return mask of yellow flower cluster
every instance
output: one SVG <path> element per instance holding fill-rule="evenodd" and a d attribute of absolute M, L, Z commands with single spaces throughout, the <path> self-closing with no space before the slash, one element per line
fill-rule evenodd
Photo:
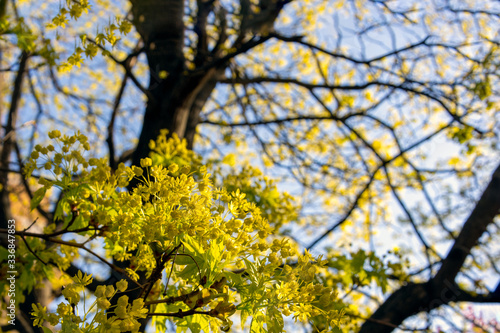
<path fill-rule="evenodd" d="M 230 326 L 229 316 L 237 310 L 241 311 L 243 323 L 249 314 L 258 326 L 260 317 L 279 332 L 284 315 L 292 315 L 302 323 L 319 314 L 335 324 L 341 313 L 333 306 L 336 293 L 318 283 L 317 277 L 325 263 L 307 253 L 292 266 L 283 263 L 296 260 L 297 250 L 289 240 L 276 238 L 269 242 L 273 230 L 258 205 L 264 198 L 247 200 L 247 194 L 237 188 L 233 191 L 215 187 L 210 174 L 197 156 L 186 148 L 185 142 L 174 136 L 168 139 L 162 137 L 150 145 L 154 150 L 150 158 L 141 159 L 140 166 L 128 167 L 121 163 L 113 173 L 104 159 L 86 158 L 79 151 L 89 149 L 87 139 L 79 133 L 69 137 L 55 131 L 48 134 L 55 144 L 45 147 L 37 146 L 26 168 L 28 177 L 35 169 L 51 173 L 51 178 L 39 178 L 44 193 L 53 186 L 58 187 L 64 194 L 58 205 L 56 217 L 85 237 L 104 237 L 108 257 L 120 261 L 128 260 L 131 264 L 125 270 L 129 278 L 136 280 L 141 275 L 148 277 L 160 276 L 155 289 L 165 289 L 157 268 L 170 270 L 167 289 L 175 289 L 174 295 L 192 295 L 172 305 L 161 304 L 156 306 L 156 311 L 187 311 L 194 309 L 205 310 L 209 319 L 204 319 L 211 331 L 219 331 L 220 321 Z M 130 303 L 125 295 L 119 298 L 116 307 L 112 309 L 110 300 L 117 292 L 113 286 L 99 286 L 95 292 L 95 316 L 91 322 L 111 332 L 135 331 L 139 328 L 138 319 L 143 318 L 148 311 L 141 298 Z M 80 275 L 62 292 L 70 304 L 77 304 L 84 287 L 91 279 Z M 44 312 L 43 308 L 35 307 L 34 314 L 38 324 L 46 320 L 54 323 L 57 318 Z M 79 329 L 88 324 L 88 320 L 65 317 L 62 322 L 71 322 Z M 178 327 L 188 327 L 190 318 L 177 318 Z M 170 253 L 168 266 L 158 266 L 166 253 Z M 271 191 L 271 182 L 267 182 L 260 194 Z M 110 318 L 99 314 L 113 310 L 116 317 Z M 123 281 L 116 286 L 119 291 L 125 291 L 127 286 Z M 57 320 L 70 315 L 61 310 Z M 133 190 L 124 190 L 134 178 Z M 245 270 L 245 277 L 233 271 Z M 161 293 L 154 292 L 157 300 Z"/>
<path fill-rule="evenodd" d="M 75 314 L 72 308 L 80 302 L 80 295 L 86 286 L 92 282 L 92 277 L 79 271 L 77 275 L 73 278 L 74 282 L 70 284 L 63 290 L 63 294 L 68 303 L 59 303 L 56 313 L 48 313 L 46 307 L 37 304 L 33 304 L 31 313 L 34 318 L 34 322 L 35 326 L 42 327 L 43 322 L 47 321 L 54 326 L 60 324 L 63 332 L 125 332 L 129 331 L 134 332 L 138 332 L 140 325 L 138 319 L 145 318 L 147 313 L 142 299 L 136 299 L 130 304 L 126 295 L 119 297 L 116 307 L 110 310 L 111 303 L 110 301 L 117 293 L 126 291 L 128 287 L 128 283 L 123 279 L 116 283 L 116 289 L 111 285 L 105 286 L 101 285 L 94 291 L 95 300 L 85 311 L 83 318 Z M 92 314 L 94 319 L 85 322 Z"/>
<path fill-rule="evenodd" d="M 87 57 L 91 59 L 97 55 L 100 46 L 105 46 L 107 42 L 113 47 L 121 38 L 116 36 L 116 32 L 126 35 L 132 30 L 132 23 L 125 18 L 116 18 L 114 23 L 110 23 L 101 30 L 97 32 L 94 42 L 89 42 L 85 34 L 80 36 L 81 46 L 75 47 L 75 51 L 68 58 L 67 62 L 61 64 L 58 68 L 62 71 L 70 71 L 73 66 L 80 67 L 83 62 L 82 53 Z M 69 22 L 68 15 L 75 21 L 81 18 L 82 14 L 88 14 L 91 6 L 88 0 L 73 1 L 67 0 L 65 6 L 61 5 L 58 12 L 53 18 L 51 22 L 46 25 L 49 28 L 55 29 L 60 28 L 64 29 Z M 103 48 L 103 56 L 110 53 Z"/>

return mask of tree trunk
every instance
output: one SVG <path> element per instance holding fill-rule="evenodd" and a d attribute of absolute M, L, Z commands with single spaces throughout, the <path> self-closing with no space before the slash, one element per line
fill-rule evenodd
<path fill-rule="evenodd" d="M 171 136 L 174 132 L 181 138 L 188 138 L 192 148 L 196 126 L 199 121 L 199 113 L 216 85 L 216 77 L 221 71 L 214 68 L 195 74 L 186 71 L 183 51 L 184 41 L 184 0 L 137 0 L 132 2 L 133 6 L 134 22 L 145 44 L 148 63 L 150 70 L 149 93 L 142 131 L 139 138 L 139 142 L 132 161 L 133 165 L 139 165 L 140 159 L 148 156 L 149 150 L 149 141 L 157 139 L 161 129 L 167 129 Z M 197 50 L 201 53 L 205 50 Z"/>

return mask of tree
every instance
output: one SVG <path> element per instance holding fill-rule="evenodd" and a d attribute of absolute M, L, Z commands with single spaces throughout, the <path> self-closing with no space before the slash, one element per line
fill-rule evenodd
<path fill-rule="evenodd" d="M 99 328 L 113 325 L 113 316 L 102 311 L 111 307 L 125 329 L 135 330 L 156 304 L 177 321 L 178 327 L 200 328 L 208 319 L 213 330 L 230 325 L 233 311 L 253 318 L 255 330 L 265 322 L 269 331 L 281 330 L 283 314 L 292 316 L 319 332 L 344 314 L 345 321 L 334 330 L 374 332 L 422 328 L 424 320 L 415 320 L 415 314 L 426 313 L 429 331 L 439 322 L 454 327 L 462 315 L 461 303 L 497 303 L 498 258 L 500 171 L 498 165 L 498 4 L 493 1 L 405 1 L 219 1 L 133 0 L 129 1 L 68 1 L 57 6 L 36 2 L 0 2 L 1 65 L 4 84 L 1 95 L 3 129 L 0 178 L 1 186 L 2 275 L 7 271 L 9 221 L 29 214 L 21 209 L 28 196 L 34 210 L 24 225 L 17 224 L 17 265 L 31 266 L 35 274 L 18 277 L 18 318 L 26 324 L 15 329 L 31 332 L 30 312 L 35 312 L 35 323 L 73 323 L 72 309 L 63 304 L 57 314 L 44 313 L 53 296 L 64 295 L 70 304 L 77 303 L 83 287 L 97 298 Z M 88 278 L 92 268 L 70 259 L 77 252 L 91 262 L 98 258 L 112 274 L 101 281 Z M 85 239 L 68 240 L 60 236 L 75 233 L 92 240 L 104 239 L 108 250 L 101 255 L 86 246 Z M 163 226 L 157 213 L 197 232 L 161 231 L 143 225 Z M 58 284 L 68 275 L 75 278 L 63 292 Z M 185 194 L 173 198 L 162 192 L 163 187 Z M 270 301 L 256 303 L 257 292 L 266 294 Z M 200 238 L 201 229 L 213 232 L 211 240 Z M 51 296 L 33 287 L 43 281 Z M 169 301 L 157 302 L 163 290 L 165 284 Z M 395 233 L 405 237 L 390 241 L 387 236 Z M 266 176 L 280 177 L 280 187 Z M 278 189 L 295 190 L 295 198 Z M 16 177 L 24 168 L 31 177 Z M 309 254 L 324 253 L 326 261 Z M 285 277 L 297 276 L 297 286 Z M 286 306 L 300 295 L 306 298 Z M 71 134 L 63 136 L 54 127 Z"/>

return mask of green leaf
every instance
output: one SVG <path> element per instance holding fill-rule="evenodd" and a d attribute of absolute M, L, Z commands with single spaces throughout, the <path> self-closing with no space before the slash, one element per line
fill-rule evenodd
<path fill-rule="evenodd" d="M 222 243 L 212 240 L 210 246 L 209 251 L 205 253 L 204 258 L 209 264 L 209 279 L 208 281 L 210 284 L 214 282 L 217 276 L 220 271 L 219 267 L 224 265 L 222 258 L 224 250 L 224 246 Z"/>
<path fill-rule="evenodd" d="M 272 305 L 267 308 L 267 318 L 266 318 L 268 330 L 271 332 L 282 332 L 284 327 L 284 322 L 283 317 L 281 313 L 276 306 Z"/>
<path fill-rule="evenodd" d="M 263 313 L 261 312 L 257 312 L 257 313 L 252 319 L 250 331 L 253 333 L 266 333 L 267 331 L 264 327 L 265 321 L 265 317 Z"/>
<path fill-rule="evenodd" d="M 42 270 L 45 275 L 46 278 L 50 280 L 54 278 L 55 274 L 53 268 L 51 266 L 47 265 L 42 265 Z"/>
<path fill-rule="evenodd" d="M 204 315 L 194 314 L 196 315 L 188 316 L 184 317 L 178 321 L 176 321 L 177 332 L 187 332 L 188 328 L 192 333 L 210 332 L 209 323 L 208 319 Z"/>
<path fill-rule="evenodd" d="M 224 272 L 223 275 L 224 276 L 228 279 L 228 283 L 230 286 L 235 287 L 243 284 L 243 281 L 242 274 L 239 274 L 231 272 Z"/>
<path fill-rule="evenodd" d="M 251 314 L 251 311 L 248 309 L 241 309 L 240 313 L 241 319 L 241 321 L 242 325 L 243 325 Z"/>
<path fill-rule="evenodd" d="M 84 220 L 82 215 L 78 215 L 75 219 L 71 228 L 69 229 L 77 229 L 82 228 L 86 226 L 87 222 Z M 69 220 L 71 220 L 70 218 Z"/>
<path fill-rule="evenodd" d="M 192 257 L 188 255 L 180 254 L 178 254 L 175 258 L 175 264 L 178 265 L 189 265 L 194 263 L 194 261 Z"/>
<path fill-rule="evenodd" d="M 44 197 L 47 191 L 47 187 L 43 187 L 39 189 L 33 194 L 33 197 L 31 201 L 30 208 L 32 210 L 39 206 L 40 203 Z"/>
<path fill-rule="evenodd" d="M 61 220 L 64 218 L 64 205 L 68 205 L 66 201 L 63 199 L 64 200 L 60 200 L 60 201 L 57 205 L 54 215 L 54 221 Z"/>
<path fill-rule="evenodd" d="M 180 278 L 185 279 L 192 282 L 195 281 L 199 281 L 199 274 L 198 267 L 193 263 L 188 265 L 187 265 L 181 272 L 177 274 Z"/>
<path fill-rule="evenodd" d="M 195 240 L 191 237 L 185 234 L 182 240 L 183 245 L 186 250 L 186 252 L 197 255 L 205 253 L 204 252 L 204 251 Z"/>

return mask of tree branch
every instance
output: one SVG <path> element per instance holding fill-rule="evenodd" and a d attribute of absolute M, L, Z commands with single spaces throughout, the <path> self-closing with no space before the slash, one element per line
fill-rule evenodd
<path fill-rule="evenodd" d="M 436 275 L 426 283 L 411 283 L 394 292 L 370 318 L 375 320 L 384 322 L 384 324 L 368 321 L 363 324 L 360 333 L 385 332 L 393 331 L 387 324 L 399 326 L 406 318 L 423 311 L 428 312 L 438 306 L 452 302 L 500 302 L 499 296 L 495 293 L 474 296 L 456 286 L 455 280 L 467 257 L 487 227 L 499 213 L 500 209 L 500 164 L 493 174 L 492 178 L 463 227 Z"/>
<path fill-rule="evenodd" d="M 126 84 L 129 77 L 129 73 L 134 65 L 137 58 L 136 54 L 140 49 L 140 41 L 139 41 L 133 51 L 133 56 L 128 56 L 122 64 L 125 69 L 125 71 L 120 88 L 113 104 L 113 109 L 107 130 L 108 130 L 108 136 L 106 140 L 108 145 L 109 153 L 109 162 L 110 166 L 113 170 L 116 169 L 117 163 L 115 158 L 114 133 L 114 124 L 116 119 L 123 94 L 125 90 Z"/>

